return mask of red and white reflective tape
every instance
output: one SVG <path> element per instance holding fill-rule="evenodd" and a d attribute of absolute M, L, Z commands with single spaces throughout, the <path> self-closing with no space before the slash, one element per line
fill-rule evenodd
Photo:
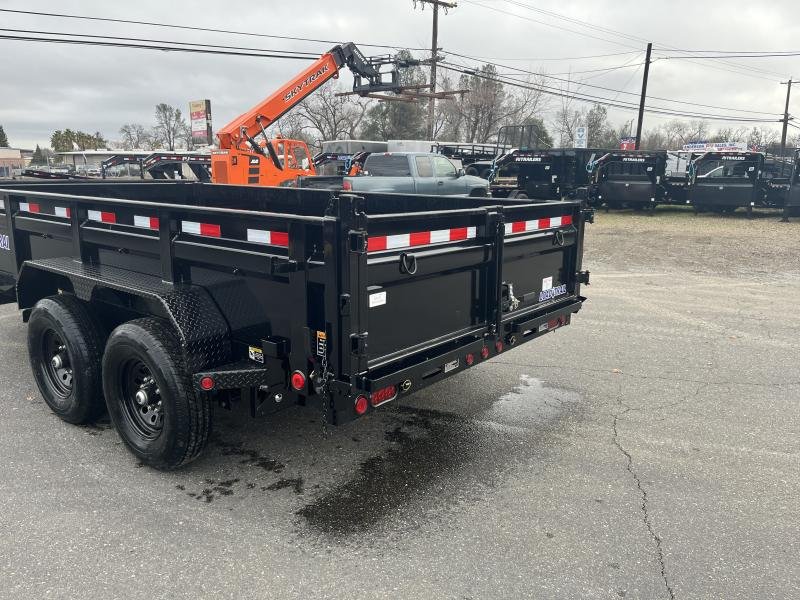
<path fill-rule="evenodd" d="M 476 237 L 476 227 L 465 227 L 440 230 L 427 231 L 381 236 L 369 236 L 368 241 L 368 252 L 413 247 L 472 239 Z"/>
<path fill-rule="evenodd" d="M 111 212 L 92 210 L 88 210 L 88 219 L 94 221 L 113 224 L 116 223 L 116 217 L 115 213 Z"/>
<path fill-rule="evenodd" d="M 538 231 L 568 226 L 572 224 L 572 215 L 565 215 L 565 216 L 537 219 L 525 221 L 516 221 L 505 224 L 505 234 L 508 235 Z"/>
<path fill-rule="evenodd" d="M 69 207 L 61 207 L 58 206 L 54 207 L 55 215 L 60 217 L 67 218 L 71 218 L 71 211 Z"/>
<path fill-rule="evenodd" d="M 134 224 L 136 227 L 147 228 L 153 230 L 159 230 L 159 218 L 146 216 L 134 215 Z"/>
<path fill-rule="evenodd" d="M 288 247 L 289 241 L 288 232 L 272 231 L 265 230 L 247 229 L 247 240 L 250 242 L 284 247 Z"/>
<path fill-rule="evenodd" d="M 19 202 L 19 210 L 25 212 L 36 213 L 40 213 L 40 208 L 39 204 L 35 203 Z"/>
<path fill-rule="evenodd" d="M 201 223 L 197 222 L 181 221 L 181 228 L 183 232 L 191 234 L 217 238 L 221 237 L 221 229 L 220 225 L 216 224 Z"/>

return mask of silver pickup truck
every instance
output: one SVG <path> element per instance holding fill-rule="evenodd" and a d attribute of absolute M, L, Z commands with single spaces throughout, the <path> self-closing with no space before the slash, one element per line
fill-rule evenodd
<path fill-rule="evenodd" d="M 446 157 L 432 153 L 389 152 L 369 154 L 360 173 L 354 176 L 341 177 L 325 176 L 300 177 L 293 184 L 299 187 L 307 187 L 362 192 L 395 193 L 484 197 L 489 195 L 489 182 L 481 178 L 465 174 L 463 170 Z"/>

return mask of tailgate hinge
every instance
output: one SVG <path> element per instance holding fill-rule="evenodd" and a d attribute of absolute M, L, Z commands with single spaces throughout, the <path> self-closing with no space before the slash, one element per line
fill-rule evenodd
<path fill-rule="evenodd" d="M 578 283 L 588 285 L 590 284 L 590 271 L 586 270 L 587 271 L 579 271 L 576 275 L 576 279 Z"/>

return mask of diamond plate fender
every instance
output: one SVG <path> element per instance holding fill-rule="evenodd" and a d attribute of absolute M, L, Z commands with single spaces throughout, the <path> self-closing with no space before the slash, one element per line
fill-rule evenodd
<path fill-rule="evenodd" d="M 195 373 L 203 369 L 230 362 L 231 354 L 230 332 L 227 322 L 206 290 L 199 286 L 182 284 L 174 285 L 164 282 L 158 277 L 109 266 L 86 264 L 70 258 L 52 258 L 26 261 L 23 265 L 17 283 L 18 302 L 21 309 L 30 309 L 39 299 L 54 292 L 49 272 L 70 280 L 75 296 L 85 301 L 92 301 L 100 290 L 109 289 L 146 299 L 159 306 L 162 314 L 154 315 L 168 319 L 175 328 L 180 340 L 189 373 Z"/>

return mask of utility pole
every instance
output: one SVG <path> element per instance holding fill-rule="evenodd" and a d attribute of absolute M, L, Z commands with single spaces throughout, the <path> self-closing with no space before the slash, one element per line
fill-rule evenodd
<path fill-rule="evenodd" d="M 787 82 L 781 82 L 782 85 L 787 85 L 787 91 L 783 121 L 781 144 L 781 172 L 782 176 L 785 166 L 785 151 L 788 125 L 789 121 L 789 106 L 792 83 L 791 77 Z M 789 222 L 789 213 L 788 198 L 782 216 L 782 222 Z"/>
<path fill-rule="evenodd" d="M 781 82 L 782 85 L 787 85 L 787 90 L 784 115 L 782 122 L 783 122 L 781 142 L 781 158 L 784 158 L 785 152 L 787 133 L 789 118 L 789 106 L 792 83 L 793 83 L 791 78 L 786 82 Z"/>
<path fill-rule="evenodd" d="M 431 58 L 430 92 L 433 96 L 429 99 L 428 110 L 428 120 L 427 125 L 428 139 L 432 141 L 434 137 L 435 115 L 435 100 L 436 86 L 436 77 L 438 57 L 438 28 L 439 6 L 443 7 L 446 11 L 457 6 L 455 2 L 440 0 L 414 0 L 414 7 L 419 1 L 423 9 L 426 4 L 431 4 L 433 12 Z"/>
<path fill-rule="evenodd" d="M 638 119 L 635 143 L 635 149 L 638 150 L 640 149 L 645 104 L 649 73 L 649 68 L 651 61 L 652 42 L 647 44 L 647 45 L 645 62 L 640 103 L 639 108 Z"/>

